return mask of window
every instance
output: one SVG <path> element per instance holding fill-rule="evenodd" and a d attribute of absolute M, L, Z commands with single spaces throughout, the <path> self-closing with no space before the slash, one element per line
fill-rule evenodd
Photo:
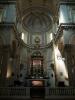
<path fill-rule="evenodd" d="M 53 38 L 53 34 L 51 32 L 50 34 L 49 38 L 50 36 L 50 40 L 51 42 Z"/>
<path fill-rule="evenodd" d="M 28 33 L 29 32 L 25 31 L 23 32 L 22 33 L 21 38 L 23 41 L 23 42 L 27 44 L 27 41 Z"/>
<path fill-rule="evenodd" d="M 24 33 L 22 33 L 21 39 L 24 41 Z"/>

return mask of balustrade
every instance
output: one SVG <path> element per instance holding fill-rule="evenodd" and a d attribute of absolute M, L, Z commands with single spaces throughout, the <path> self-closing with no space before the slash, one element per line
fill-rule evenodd
<path fill-rule="evenodd" d="M 63 87 L 57 88 L 59 87 L 55 88 L 51 88 L 47 87 L 46 88 L 45 92 L 46 98 L 57 97 L 62 97 L 60 98 L 65 97 L 75 97 L 75 88 L 69 87 Z"/>
<path fill-rule="evenodd" d="M 16 98 L 14 97 L 21 98 L 30 98 L 30 91 L 31 93 L 30 89 L 33 87 L 0 87 L 0 98 L 3 97 L 3 98 L 6 97 L 13 97 Z M 51 98 L 54 97 L 52 98 L 56 97 L 55 98 L 59 97 L 57 98 L 62 97 L 60 98 L 65 97 L 74 97 L 75 99 L 75 88 L 69 87 L 63 87 L 57 88 L 59 87 L 53 88 L 45 87 L 45 98 Z"/>
<path fill-rule="evenodd" d="M 4 97 L 2 98 L 7 97 L 12 97 L 25 98 L 29 98 L 30 96 L 30 90 L 29 89 L 31 88 L 27 87 L 0 87 L 0 97 Z"/>

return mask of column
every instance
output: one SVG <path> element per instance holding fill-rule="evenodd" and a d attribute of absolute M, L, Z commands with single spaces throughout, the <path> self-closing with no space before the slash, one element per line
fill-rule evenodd
<path fill-rule="evenodd" d="M 3 48 L 3 52 L 2 56 L 3 54 L 2 66 L 2 77 L 5 78 L 6 78 L 7 71 L 7 67 L 9 56 L 10 51 L 9 53 L 9 47 L 5 46 Z"/>
<path fill-rule="evenodd" d="M 73 65 L 72 64 L 72 56 L 71 51 L 72 53 L 72 48 L 70 44 L 66 44 L 65 47 L 65 52 L 64 50 L 67 62 L 68 73 L 69 79 L 69 84 L 70 86 L 74 86 L 73 78 L 72 69 Z"/>

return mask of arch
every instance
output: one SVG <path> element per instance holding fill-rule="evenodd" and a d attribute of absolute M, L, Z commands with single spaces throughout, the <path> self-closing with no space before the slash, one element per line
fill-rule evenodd
<path fill-rule="evenodd" d="M 34 30 L 34 32 L 44 32 L 44 31 L 46 32 L 49 31 L 52 28 L 53 18 L 51 12 L 47 8 L 44 8 L 44 7 L 32 7 L 25 10 L 23 14 L 24 14 L 22 18 L 22 24 L 24 29 L 29 30 L 30 32 Z M 37 20 L 38 24 L 36 23 Z M 38 28 L 37 25 L 40 27 Z M 27 11 L 27 13 L 25 13 Z M 31 20 L 31 19 L 33 19 Z M 36 26 L 36 27 L 35 27 Z M 35 30 L 34 29 L 35 29 Z"/>

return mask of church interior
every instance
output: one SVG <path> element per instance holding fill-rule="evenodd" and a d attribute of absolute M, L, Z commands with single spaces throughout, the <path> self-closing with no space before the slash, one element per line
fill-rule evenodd
<path fill-rule="evenodd" d="M 53 98 L 53 99 L 66 97 L 64 98 L 74 98 L 75 100 L 75 0 L 0 0 L 0 98 L 2 99 L 7 98 L 22 99 L 41 98 L 48 99 Z"/>

